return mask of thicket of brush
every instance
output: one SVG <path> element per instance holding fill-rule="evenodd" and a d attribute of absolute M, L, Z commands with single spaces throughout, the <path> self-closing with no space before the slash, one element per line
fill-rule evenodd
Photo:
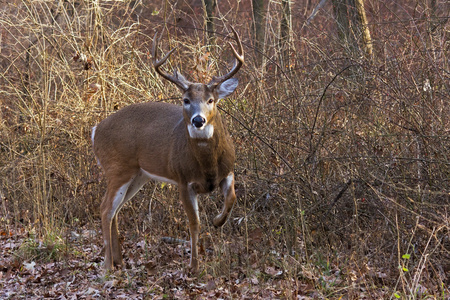
<path fill-rule="evenodd" d="M 215 257 L 208 265 L 218 274 L 225 274 L 238 264 L 253 268 L 252 254 L 256 253 L 260 265 L 274 261 L 293 278 L 308 278 L 306 269 L 325 272 L 331 265 L 339 267 L 351 286 L 353 278 L 378 286 L 389 286 L 405 295 L 421 293 L 443 294 L 450 277 L 449 200 L 450 96 L 448 4 L 442 3 L 441 15 L 432 15 L 426 3 L 411 1 L 392 7 L 383 2 L 366 3 L 373 43 L 373 58 L 357 55 L 337 38 L 331 7 L 326 7 L 306 26 L 305 1 L 295 2 L 291 43 L 280 46 L 277 35 L 280 17 L 278 4 L 270 2 L 266 19 L 266 46 L 261 65 L 251 37 L 251 14 L 247 3 L 221 2 L 216 25 L 216 44 L 207 48 L 201 7 L 190 7 L 184 3 L 125 1 L 13 1 L 3 4 L 0 10 L 0 121 L 1 226 L 6 228 L 23 224 L 43 236 L 83 226 L 99 229 L 99 206 L 106 187 L 91 149 L 90 128 L 113 112 L 132 103 L 151 101 L 180 102 L 176 87 L 162 81 L 151 68 L 150 49 L 154 33 L 165 28 L 161 50 L 165 52 L 177 46 L 169 67 L 177 66 L 191 81 L 207 81 L 209 77 L 227 71 L 233 58 L 225 42 L 230 40 L 229 25 L 233 25 L 243 40 L 246 63 L 238 75 L 240 83 L 237 93 L 220 104 L 237 148 L 236 177 L 238 201 L 228 222 L 221 231 L 211 228 L 211 220 L 223 204 L 220 193 L 202 199 L 203 234 L 214 241 Z M 128 237 L 145 232 L 158 236 L 188 237 L 187 221 L 177 199 L 176 187 L 152 183 L 148 185 L 120 213 L 119 220 Z M 235 243 L 240 243 L 246 256 L 235 253 Z"/>

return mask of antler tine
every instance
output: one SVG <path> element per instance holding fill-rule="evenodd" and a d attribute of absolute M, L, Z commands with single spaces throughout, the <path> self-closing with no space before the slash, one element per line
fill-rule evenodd
<path fill-rule="evenodd" d="M 153 66 L 157 73 L 161 75 L 164 78 L 174 83 L 179 87 L 184 90 L 186 90 L 189 83 L 184 77 L 175 70 L 173 75 L 170 75 L 166 72 L 159 68 L 166 62 L 169 57 L 176 49 L 176 47 L 172 49 L 161 59 L 157 61 L 157 48 L 162 36 L 162 33 L 158 39 L 157 36 L 157 31 L 153 39 L 152 50 L 152 60 Z"/>
<path fill-rule="evenodd" d="M 230 27 L 234 35 L 235 40 L 236 40 L 239 52 L 237 51 L 236 50 L 234 46 L 229 41 L 228 43 L 234 55 L 236 60 L 234 65 L 231 71 L 228 73 L 222 76 L 218 77 L 214 76 L 208 85 L 212 85 L 219 84 L 233 77 L 239 70 L 242 66 L 244 62 L 244 56 L 243 47 L 239 36 L 235 29 L 231 25 Z"/>

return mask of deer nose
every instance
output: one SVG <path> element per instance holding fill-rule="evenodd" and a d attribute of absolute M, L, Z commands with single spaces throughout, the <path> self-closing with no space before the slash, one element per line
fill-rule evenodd
<path fill-rule="evenodd" d="M 199 115 L 195 117 L 192 120 L 192 124 L 197 128 L 198 128 L 202 127 L 205 123 L 206 122 L 205 118 Z"/>

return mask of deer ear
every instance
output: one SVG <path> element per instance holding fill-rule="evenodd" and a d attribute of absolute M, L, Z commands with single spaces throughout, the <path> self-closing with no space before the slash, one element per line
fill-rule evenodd
<path fill-rule="evenodd" d="M 218 95 L 218 99 L 223 99 L 227 97 L 234 92 L 238 84 L 238 79 L 234 78 L 232 78 L 225 81 L 216 87 Z"/>

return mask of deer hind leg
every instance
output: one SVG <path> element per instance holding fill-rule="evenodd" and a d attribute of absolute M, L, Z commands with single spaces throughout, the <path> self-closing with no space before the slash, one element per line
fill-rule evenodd
<path fill-rule="evenodd" d="M 117 266 L 123 266 L 123 261 L 120 243 L 119 244 L 118 221 L 118 213 L 125 203 L 131 199 L 142 187 L 146 183 L 149 181 L 149 177 L 139 171 L 132 176 L 121 176 L 122 179 L 118 179 L 115 181 L 109 180 L 106 196 L 101 205 L 102 228 L 105 246 L 105 269 L 112 270 L 115 264 Z M 130 178 L 127 182 L 126 178 Z"/>
<path fill-rule="evenodd" d="M 198 268 L 198 238 L 200 229 L 200 225 L 198 203 L 197 194 L 194 190 L 191 183 L 186 186 L 179 185 L 180 195 L 180 199 L 183 204 L 186 213 L 189 221 L 189 225 L 191 240 L 191 252 L 190 267 L 193 272 L 197 272 Z"/>
<path fill-rule="evenodd" d="M 218 227 L 223 225 L 226 221 L 234 205 L 236 198 L 234 186 L 234 173 L 230 173 L 226 178 L 221 181 L 220 186 L 224 196 L 224 205 L 222 210 L 220 214 L 215 217 L 213 221 L 214 226 Z"/>
<path fill-rule="evenodd" d="M 105 197 L 101 205 L 102 232 L 103 234 L 105 250 L 105 260 L 104 267 L 108 270 L 112 270 L 115 264 L 121 263 L 121 260 L 118 256 L 118 250 L 120 253 L 120 247 L 118 239 L 117 219 L 116 217 L 118 206 L 124 197 L 131 181 L 123 183 L 119 183 L 118 185 L 113 184 L 113 182 L 109 180 Z"/>

